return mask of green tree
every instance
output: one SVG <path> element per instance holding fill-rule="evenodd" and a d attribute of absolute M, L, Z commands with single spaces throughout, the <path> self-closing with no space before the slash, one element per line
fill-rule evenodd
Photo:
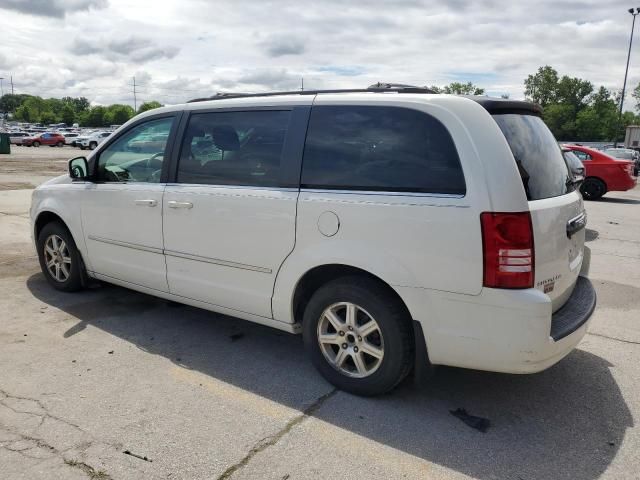
<path fill-rule="evenodd" d="M 71 103 L 76 113 L 80 113 L 85 112 L 90 109 L 90 104 L 89 100 L 84 97 L 80 97 L 76 98 L 72 97 L 63 97 L 62 101 L 66 103 Z"/>
<path fill-rule="evenodd" d="M 108 125 L 120 125 L 124 123 L 134 116 L 135 113 L 132 107 L 127 105 L 115 104 L 108 107 L 105 116 L 105 120 Z"/>
<path fill-rule="evenodd" d="M 571 105 L 567 104 L 552 104 L 547 106 L 544 110 L 543 118 L 545 122 L 554 134 L 557 139 L 562 140 L 570 140 L 575 138 L 576 132 L 576 126 L 575 122 L 576 116 L 575 108 Z"/>
<path fill-rule="evenodd" d="M 638 83 L 638 84 L 634 89 L 632 93 L 632 96 L 636 102 L 635 109 L 637 111 L 640 113 L 640 83 Z"/>
<path fill-rule="evenodd" d="M 142 113 L 149 110 L 162 107 L 163 105 L 157 101 L 148 101 L 150 102 L 146 102 L 142 103 L 138 109 L 138 113 Z"/>
<path fill-rule="evenodd" d="M 62 109 L 61 116 L 61 121 L 70 126 L 75 122 L 76 113 L 71 103 L 65 103 Z"/>
<path fill-rule="evenodd" d="M 81 125 L 89 127 L 103 127 L 107 125 L 105 120 L 105 116 L 107 112 L 106 108 L 102 106 L 95 106 L 88 109 L 81 117 Z"/>
<path fill-rule="evenodd" d="M 577 113 L 581 109 L 587 106 L 587 97 L 593 92 L 594 88 L 591 82 L 577 78 L 563 76 L 558 83 L 555 96 L 556 103 L 573 105 Z"/>
<path fill-rule="evenodd" d="M 23 104 L 26 99 L 30 97 L 30 95 L 22 94 L 6 94 L 0 98 L 0 111 L 5 112 L 9 112 L 13 113 Z"/>
<path fill-rule="evenodd" d="M 438 93 L 450 94 L 467 95 L 483 95 L 486 91 L 482 88 L 478 87 L 471 82 L 463 83 L 457 82 L 453 82 L 443 87 L 434 86 L 428 87 Z"/>
<path fill-rule="evenodd" d="M 558 82 L 559 84 L 558 72 L 549 65 L 539 68 L 537 73 L 528 76 L 524 81 L 525 87 L 525 97 L 544 107 L 551 104 L 556 103 L 558 91 Z"/>

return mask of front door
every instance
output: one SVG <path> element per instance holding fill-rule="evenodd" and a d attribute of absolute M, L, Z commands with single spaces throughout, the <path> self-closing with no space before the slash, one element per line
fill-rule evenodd
<path fill-rule="evenodd" d="M 219 306 L 271 318 L 271 299 L 275 278 L 279 268 L 294 246 L 297 189 L 298 174 L 289 170 L 289 165 L 299 164 L 308 108 L 192 113 L 183 137 L 175 184 L 168 184 L 164 195 L 164 234 L 168 284 L 171 293 Z M 291 133 L 300 129 L 299 135 Z"/>
<path fill-rule="evenodd" d="M 167 292 L 166 269 L 163 252 L 162 221 L 162 206 L 164 187 L 163 166 L 169 153 L 169 142 L 176 117 L 172 115 L 143 121 L 134 125 L 112 141 L 96 155 L 95 180 L 85 191 L 82 206 L 82 222 L 92 271 L 106 277 L 128 282 L 135 285 Z M 162 143 L 152 142 L 151 138 L 162 134 L 166 140 Z"/>

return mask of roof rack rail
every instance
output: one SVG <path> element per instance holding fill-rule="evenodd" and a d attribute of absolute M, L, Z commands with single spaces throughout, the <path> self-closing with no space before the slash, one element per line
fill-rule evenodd
<path fill-rule="evenodd" d="M 259 93 L 242 93 L 224 92 L 218 93 L 210 97 L 197 98 L 188 101 L 188 103 L 235 98 L 260 97 L 287 95 L 311 95 L 333 93 L 352 93 L 375 92 L 418 93 L 435 94 L 437 92 L 429 88 L 403 84 L 387 83 L 378 82 L 366 88 L 346 89 L 310 90 L 278 91 Z"/>

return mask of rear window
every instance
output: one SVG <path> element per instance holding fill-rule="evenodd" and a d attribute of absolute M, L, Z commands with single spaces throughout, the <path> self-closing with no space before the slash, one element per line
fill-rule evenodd
<path fill-rule="evenodd" d="M 554 197 L 566 194 L 574 190 L 575 186 L 571 180 L 568 168 L 563 158 L 561 150 L 556 140 L 541 118 L 533 115 L 515 114 L 494 114 L 493 117 L 507 140 L 517 164 L 528 200 L 536 200 Z"/>
<path fill-rule="evenodd" d="M 381 106 L 313 106 L 304 151 L 301 181 L 303 187 L 328 189 L 409 192 L 464 195 L 466 191 L 463 173 L 457 151 L 451 136 L 443 124 L 433 117 L 420 111 L 405 108 Z"/>

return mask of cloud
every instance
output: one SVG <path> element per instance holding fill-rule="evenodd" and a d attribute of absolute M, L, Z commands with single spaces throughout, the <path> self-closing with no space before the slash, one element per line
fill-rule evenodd
<path fill-rule="evenodd" d="M 71 52 L 77 55 L 90 55 L 99 54 L 112 61 L 121 61 L 126 60 L 134 62 L 138 64 L 160 59 L 170 59 L 176 56 L 180 49 L 174 46 L 158 46 L 151 39 L 138 36 L 132 36 L 110 41 L 100 40 L 90 41 L 80 38 L 76 38 L 70 48 Z"/>
<path fill-rule="evenodd" d="M 614 90 L 622 87 L 631 19 L 624 0 L 539 0 L 535 5 L 494 0 L 363 0 L 356 2 L 329 0 L 306 2 L 303 9 L 297 0 L 243 0 L 181 0 L 177 2 L 114 0 L 0 0 L 0 16 L 4 25 L 13 25 L 11 35 L 1 36 L 0 76 L 13 75 L 17 90 L 47 96 L 82 95 L 100 103 L 132 102 L 131 76 L 141 83 L 139 98 L 171 104 L 221 91 L 257 91 L 299 89 L 301 76 L 307 89 L 365 87 L 377 81 L 425 85 L 444 85 L 452 81 L 472 81 L 491 92 L 509 93 L 513 99 L 523 98 L 523 79 L 547 63 L 564 75 L 582 78 Z M 640 60 L 633 52 L 629 72 L 628 91 L 640 81 L 637 65 Z M 143 71 L 151 76 L 150 81 L 141 81 Z M 58 16 L 53 22 L 42 15 Z"/>
<path fill-rule="evenodd" d="M 0 9 L 6 9 L 37 16 L 61 18 L 68 14 L 91 9 L 102 9 L 108 7 L 108 0 L 4 0 L 0 5 Z"/>
<path fill-rule="evenodd" d="M 288 55 L 300 55 L 304 53 L 305 47 L 303 40 L 294 36 L 286 35 L 276 35 L 261 43 L 262 47 L 270 57 L 278 57 Z"/>

